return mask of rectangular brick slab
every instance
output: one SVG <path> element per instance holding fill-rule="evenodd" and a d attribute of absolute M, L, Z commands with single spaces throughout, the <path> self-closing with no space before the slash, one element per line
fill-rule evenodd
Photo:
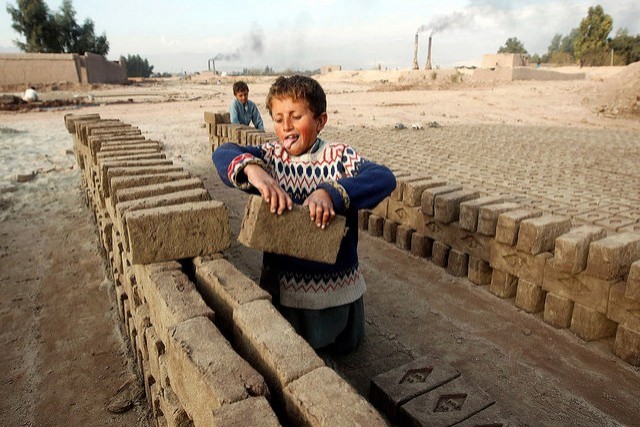
<path fill-rule="evenodd" d="M 377 376 L 371 380 L 369 398 L 372 404 L 385 414 L 392 422 L 396 422 L 398 409 L 408 401 L 420 395 L 430 391 L 458 377 L 460 374 L 455 368 L 443 363 L 434 364 L 432 358 L 424 357 Z"/>
<path fill-rule="evenodd" d="M 269 205 L 257 196 L 251 196 L 246 207 L 238 238 L 239 242 L 247 246 L 269 252 L 288 255 L 299 258 L 333 264 L 336 260 L 337 255 L 345 230 L 345 217 L 337 215 L 329 226 L 324 229 L 320 229 L 310 220 L 308 209 L 295 205 L 292 211 L 287 211 L 281 215 L 276 215 L 270 212 Z"/>

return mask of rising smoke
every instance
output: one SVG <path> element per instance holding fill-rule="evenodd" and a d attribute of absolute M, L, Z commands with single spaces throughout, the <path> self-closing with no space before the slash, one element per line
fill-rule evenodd
<path fill-rule="evenodd" d="M 233 52 L 219 53 L 214 57 L 215 61 L 221 60 L 226 61 L 234 61 L 242 59 L 244 55 L 258 55 L 262 54 L 264 50 L 263 39 L 263 31 L 259 28 L 254 28 L 251 32 L 245 35 L 243 39 L 242 45 Z"/>

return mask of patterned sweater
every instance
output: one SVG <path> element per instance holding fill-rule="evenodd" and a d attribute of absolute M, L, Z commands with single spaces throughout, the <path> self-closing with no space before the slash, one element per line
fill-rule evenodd
<path fill-rule="evenodd" d="M 388 168 L 365 159 L 347 144 L 326 142 L 318 138 L 310 151 L 299 156 L 290 156 L 278 142 L 271 142 L 255 147 L 227 143 L 216 149 L 212 157 L 218 173 L 225 184 L 251 192 L 258 192 L 248 182 L 242 169 L 248 164 L 257 164 L 263 167 L 291 197 L 294 203 L 301 204 L 315 189 L 322 188 L 328 192 L 333 202 L 336 213 L 346 217 L 347 231 L 342 241 L 335 264 L 321 263 L 265 252 L 263 260 L 266 267 L 276 275 L 280 291 L 280 301 L 283 306 L 308 309 L 321 309 L 351 303 L 362 296 L 366 287 L 359 270 L 357 251 L 358 236 L 357 211 L 361 209 L 373 208 L 392 192 L 396 184 L 394 175 Z"/>

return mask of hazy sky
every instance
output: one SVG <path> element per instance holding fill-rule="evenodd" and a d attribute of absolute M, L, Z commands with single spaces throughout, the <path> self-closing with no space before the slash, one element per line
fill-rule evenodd
<path fill-rule="evenodd" d="M 121 56 L 137 54 L 148 60 L 156 72 L 190 72 L 206 70 L 210 59 L 215 58 L 216 69 L 222 71 L 240 70 L 245 67 L 304 70 L 315 69 L 327 64 L 339 64 L 345 69 L 372 69 L 378 63 L 384 68 L 411 68 L 413 60 L 414 36 L 420 30 L 419 59 L 421 69 L 425 65 L 428 34 L 433 31 L 432 63 L 441 67 L 478 64 L 483 54 L 494 53 L 510 37 L 518 37 L 530 54 L 545 53 L 554 34 L 567 35 L 586 16 L 589 7 L 599 3 L 614 20 L 613 36 L 620 27 L 626 27 L 632 35 L 640 33 L 640 2 L 635 0 L 565 1 L 531 0 L 450 0 L 446 1 L 392 0 L 247 0 L 243 1 L 193 0 L 174 1 L 162 0 L 73 0 L 77 22 L 81 24 L 87 18 L 93 19 L 97 35 L 105 32 L 110 45 L 109 59 L 117 60 Z M 12 41 L 20 37 L 11 27 L 12 21 L 6 10 L 8 4 L 16 5 L 18 0 L 4 1 L 0 16 L 0 52 L 18 52 Z M 56 12 L 63 0 L 45 0 L 51 11 Z"/>

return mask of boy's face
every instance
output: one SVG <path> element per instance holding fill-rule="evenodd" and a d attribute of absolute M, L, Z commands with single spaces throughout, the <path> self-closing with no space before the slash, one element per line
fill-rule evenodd
<path fill-rule="evenodd" d="M 244 105 L 247 101 L 249 92 L 247 91 L 240 91 L 236 93 L 236 99 Z"/>
<path fill-rule="evenodd" d="M 285 98 L 273 98 L 271 104 L 271 115 L 273 119 L 275 131 L 281 143 L 287 152 L 291 155 L 298 156 L 309 151 L 316 140 L 318 134 L 326 124 L 327 118 L 326 112 L 315 118 L 313 113 L 310 109 L 306 100 L 295 100 L 289 96 Z"/>

